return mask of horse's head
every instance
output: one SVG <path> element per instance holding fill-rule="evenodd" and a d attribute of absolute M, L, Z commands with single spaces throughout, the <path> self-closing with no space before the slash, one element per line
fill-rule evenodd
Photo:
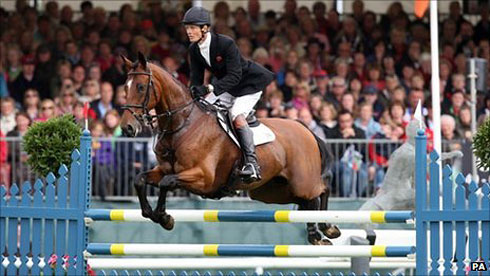
<path fill-rule="evenodd" d="M 150 112 L 157 105 L 159 95 L 154 84 L 154 76 L 152 70 L 152 65 L 147 61 L 145 56 L 141 53 L 138 53 L 138 61 L 133 63 L 124 56 L 121 56 L 122 59 L 128 72 L 128 76 L 125 85 L 125 90 L 127 94 L 127 103 L 122 108 L 125 110 L 121 120 L 121 127 L 125 135 L 129 137 L 135 137 L 142 129 L 142 125 L 151 123 L 152 119 Z"/>

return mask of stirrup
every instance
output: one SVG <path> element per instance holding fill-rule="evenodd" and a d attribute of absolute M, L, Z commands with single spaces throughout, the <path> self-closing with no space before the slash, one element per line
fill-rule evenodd
<path fill-rule="evenodd" d="M 245 181 L 246 182 L 250 183 L 256 181 L 261 180 L 261 178 L 260 174 L 257 170 L 255 166 L 251 163 L 248 163 L 244 165 L 240 171 L 239 174 Z"/>

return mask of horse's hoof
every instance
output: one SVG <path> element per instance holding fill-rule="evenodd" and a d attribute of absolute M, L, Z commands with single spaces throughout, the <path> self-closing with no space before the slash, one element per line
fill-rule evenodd
<path fill-rule="evenodd" d="M 162 227 L 167 230 L 172 230 L 174 227 L 175 222 L 173 217 L 167 214 L 163 215 L 165 216 L 161 216 L 160 222 L 159 222 Z"/>
<path fill-rule="evenodd" d="M 331 239 L 338 238 L 340 235 L 341 237 L 341 232 L 337 226 L 335 225 L 333 225 L 326 229 L 322 229 L 323 234 L 327 237 Z"/>
<path fill-rule="evenodd" d="M 322 238 L 321 240 L 316 240 L 311 244 L 316 245 L 321 245 L 319 246 L 326 245 L 332 245 L 332 242 L 326 238 Z"/>

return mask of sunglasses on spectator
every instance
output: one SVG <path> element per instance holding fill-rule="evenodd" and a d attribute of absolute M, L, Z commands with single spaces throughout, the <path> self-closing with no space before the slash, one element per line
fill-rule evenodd
<path fill-rule="evenodd" d="M 39 96 L 35 94 L 26 94 L 26 98 L 37 97 Z"/>
<path fill-rule="evenodd" d="M 54 109 L 54 106 L 45 106 L 41 108 L 43 110 Z"/>

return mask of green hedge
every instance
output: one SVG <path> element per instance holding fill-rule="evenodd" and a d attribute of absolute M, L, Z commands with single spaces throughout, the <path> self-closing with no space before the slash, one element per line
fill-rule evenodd
<path fill-rule="evenodd" d="M 474 137 L 473 142 L 473 149 L 475 154 L 479 159 L 477 164 L 479 168 L 486 170 L 490 170 L 490 120 L 488 117 L 483 124 L 478 128 L 477 132 Z"/>
<path fill-rule="evenodd" d="M 71 162 L 71 154 L 74 149 L 80 146 L 80 138 L 82 131 L 79 125 L 76 124 L 72 115 L 66 115 L 51 119 L 45 122 L 34 123 L 23 137 L 24 149 L 29 155 L 27 162 L 36 173 L 45 176 L 50 172 L 56 173 L 59 168 L 62 164 L 69 165 Z"/>

